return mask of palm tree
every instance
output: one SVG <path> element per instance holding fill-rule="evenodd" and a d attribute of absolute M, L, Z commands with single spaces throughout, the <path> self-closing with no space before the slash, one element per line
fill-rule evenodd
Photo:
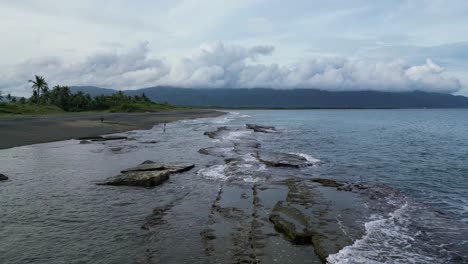
<path fill-rule="evenodd" d="M 36 91 L 36 95 L 38 98 L 36 98 L 37 105 L 38 103 L 39 105 L 39 97 L 41 90 L 43 91 L 47 91 L 48 89 L 48 85 L 44 78 L 41 76 L 35 75 L 35 80 L 29 80 L 28 82 L 32 83 L 32 89 Z"/>

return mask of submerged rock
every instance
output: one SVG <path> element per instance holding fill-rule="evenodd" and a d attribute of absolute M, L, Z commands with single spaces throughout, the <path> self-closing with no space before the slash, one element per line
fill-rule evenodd
<path fill-rule="evenodd" d="M 156 144 L 159 142 L 157 141 L 142 141 L 144 142 L 140 142 L 138 143 L 145 144 Z"/>
<path fill-rule="evenodd" d="M 321 184 L 322 186 L 329 187 L 340 187 L 344 186 L 344 183 L 341 183 L 334 180 L 322 178 L 314 178 L 316 179 L 312 179 L 312 181 Z"/>
<path fill-rule="evenodd" d="M 136 167 L 131 168 L 121 171 L 121 174 L 114 177 L 112 177 L 101 183 L 98 183 L 98 185 L 119 185 L 136 186 L 151 187 L 156 186 L 161 184 L 168 179 L 170 174 L 176 173 L 180 173 L 191 169 L 196 165 L 164 164 L 151 161 L 146 161 Z"/>
<path fill-rule="evenodd" d="M 249 129 L 253 130 L 254 132 L 267 133 L 273 133 L 277 132 L 275 127 L 271 126 L 265 126 L 253 124 L 246 124 L 246 127 Z"/>
<path fill-rule="evenodd" d="M 124 148 L 120 147 L 115 147 L 110 149 L 112 150 L 110 151 L 114 152 L 118 152 L 122 150 Z"/>
<path fill-rule="evenodd" d="M 166 213 L 172 206 L 172 204 L 171 204 L 160 207 L 154 208 L 153 211 L 151 215 L 146 217 L 145 219 L 145 223 L 140 227 L 145 230 L 149 230 L 153 227 L 158 225 L 162 225 L 168 222 L 163 219 Z"/>
<path fill-rule="evenodd" d="M 313 164 L 307 160 L 307 159 L 302 156 L 296 154 L 282 153 L 265 153 L 267 154 L 263 154 L 258 157 L 259 161 L 270 167 L 284 167 L 299 168 L 303 167 L 312 166 Z"/>
<path fill-rule="evenodd" d="M 5 175 L 0 173 L 0 181 L 4 181 L 10 179 Z"/>

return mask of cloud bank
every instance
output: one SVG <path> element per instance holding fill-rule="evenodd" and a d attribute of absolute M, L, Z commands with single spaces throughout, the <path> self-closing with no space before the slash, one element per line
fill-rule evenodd
<path fill-rule="evenodd" d="M 455 78 L 444 76 L 445 69 L 430 59 L 420 65 L 412 65 L 402 60 L 379 62 L 356 61 L 343 58 L 325 58 L 305 59 L 289 64 L 267 64 L 260 62 L 263 56 L 271 56 L 275 47 L 266 45 L 247 47 L 219 42 L 202 45 L 187 56 L 172 64 L 161 58 L 151 57 L 147 42 L 143 42 L 123 53 L 103 52 L 92 55 L 79 62 L 69 63 L 58 57 L 50 57 L 26 61 L 20 64 L 2 68 L 0 74 L 0 88 L 6 93 L 25 95 L 31 93 L 27 81 L 35 74 L 44 75 L 51 85 L 59 84 L 66 85 L 91 85 L 121 89 L 132 89 L 160 85 L 168 85 L 195 88 L 253 88 L 257 87 L 283 89 L 304 88 L 311 88 L 335 91 L 375 90 L 380 91 L 411 91 L 416 90 L 447 93 L 452 93 L 461 89 L 460 81 Z"/>

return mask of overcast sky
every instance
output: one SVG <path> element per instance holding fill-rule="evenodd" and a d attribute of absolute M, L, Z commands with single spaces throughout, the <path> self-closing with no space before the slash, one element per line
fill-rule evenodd
<path fill-rule="evenodd" d="M 425 90 L 468 95 L 468 1 L 462 0 L 353 1 L 313 0 L 288 1 L 246 0 L 221 1 L 217 0 L 138 0 L 79 0 L 0 0 L 0 90 L 17 95 L 29 95 L 31 90 L 27 82 L 35 74 L 44 75 L 51 85 L 91 85 L 120 89 L 132 89 L 160 85 L 173 85 L 198 88 L 203 87 L 217 88 L 221 87 L 315 88 L 331 90 L 361 90 L 366 89 L 392 91 Z"/>

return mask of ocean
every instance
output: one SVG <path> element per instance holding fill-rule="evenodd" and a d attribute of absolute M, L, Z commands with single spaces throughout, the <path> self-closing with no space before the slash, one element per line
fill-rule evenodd
<path fill-rule="evenodd" d="M 2 263 L 221 263 L 246 260 L 267 263 L 420 263 L 468 263 L 468 109 L 410 109 L 404 110 L 234 110 L 221 117 L 179 121 L 168 124 L 165 133 L 159 124 L 152 129 L 120 133 L 134 139 L 84 144 L 71 140 L 0 150 L 0 172 L 9 176 L 10 180 L 0 183 L 0 258 Z M 197 166 L 189 172 L 171 176 L 169 181 L 155 188 L 99 186 L 95 183 L 147 160 L 172 163 L 192 163 Z M 314 242 L 292 244 L 277 225 L 274 229 L 271 214 L 281 206 L 288 206 L 301 214 L 297 223 L 313 230 Z M 302 163 L 296 167 L 275 167 L 265 161 L 279 158 Z M 272 133 L 255 132 L 244 126 L 249 123 L 276 127 Z M 348 189 L 316 184 L 313 179 L 328 179 Z M 150 230 L 140 229 L 145 222 L 150 222 Z M 208 131 L 215 131 L 212 138 L 203 134 Z M 159 222 L 152 221 L 158 212 Z M 325 260 L 319 251 L 327 252 Z"/>

